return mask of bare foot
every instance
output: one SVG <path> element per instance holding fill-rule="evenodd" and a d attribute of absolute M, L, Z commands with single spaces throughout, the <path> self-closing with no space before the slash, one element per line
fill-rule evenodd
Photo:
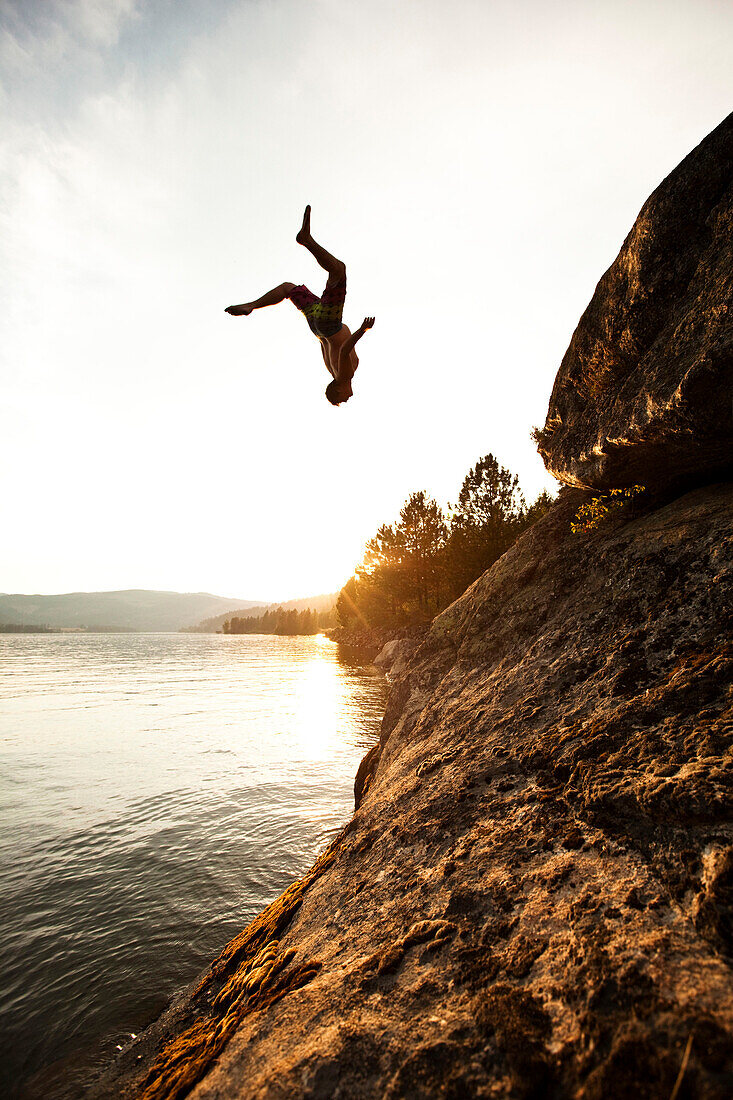
<path fill-rule="evenodd" d="M 365 317 L 362 323 L 362 328 L 366 330 L 371 329 L 374 325 L 375 321 L 375 317 Z"/>
<path fill-rule="evenodd" d="M 304 245 L 306 241 L 310 239 L 310 224 L 311 206 L 307 205 L 304 213 L 302 227 L 296 235 L 296 242 Z"/>
<path fill-rule="evenodd" d="M 244 304 L 239 305 L 233 305 L 226 307 L 225 312 L 233 316 L 248 316 L 252 311 L 252 307 Z"/>

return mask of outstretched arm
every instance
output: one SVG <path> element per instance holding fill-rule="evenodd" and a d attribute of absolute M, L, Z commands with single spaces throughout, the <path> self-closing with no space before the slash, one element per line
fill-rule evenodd
<path fill-rule="evenodd" d="M 357 330 L 348 337 L 339 350 L 339 357 L 338 372 L 340 377 L 342 372 L 342 368 L 346 363 L 350 354 L 353 350 L 356 344 L 361 338 L 367 330 L 373 327 L 375 319 L 374 317 L 366 317 Z"/>

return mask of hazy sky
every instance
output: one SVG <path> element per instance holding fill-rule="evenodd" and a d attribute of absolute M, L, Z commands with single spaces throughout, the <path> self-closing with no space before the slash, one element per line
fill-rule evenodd
<path fill-rule="evenodd" d="M 209 591 L 246 598 L 279 599 L 336 589 L 350 574 L 379 523 L 393 520 L 409 491 L 424 488 L 442 502 L 455 500 L 464 474 L 488 450 L 518 474 L 528 498 L 551 484 L 530 440 L 531 427 L 543 423 L 552 382 L 578 318 L 652 188 L 731 110 L 733 6 L 726 0 L 63 0 L 3 0 L 0 10 L 0 366 L 2 373 L 0 590 L 34 592 L 140 587 Z M 323 397 L 329 378 L 305 321 L 290 303 L 234 320 L 222 310 L 289 279 L 321 291 L 325 276 L 294 239 L 306 201 L 313 205 L 313 234 L 348 265 L 346 320 L 354 328 L 367 313 L 378 319 L 361 344 L 353 400 L 336 410 Z"/>

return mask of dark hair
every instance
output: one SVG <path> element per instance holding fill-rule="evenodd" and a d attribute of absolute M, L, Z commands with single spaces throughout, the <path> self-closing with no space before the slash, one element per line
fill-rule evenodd
<path fill-rule="evenodd" d="M 330 382 L 325 391 L 325 394 L 327 398 L 332 405 L 337 406 L 343 401 L 339 390 L 338 383 L 335 379 Z"/>

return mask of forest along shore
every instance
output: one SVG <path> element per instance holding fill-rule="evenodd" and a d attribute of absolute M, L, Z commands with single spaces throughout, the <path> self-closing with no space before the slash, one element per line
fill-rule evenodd
<path fill-rule="evenodd" d="M 729 278 L 733 265 L 733 114 L 696 147 L 651 195 L 581 318 L 558 374 L 538 446 L 549 471 L 566 486 L 557 499 L 459 598 L 443 609 L 395 670 L 380 737 L 360 766 L 360 803 L 351 821 L 310 869 L 226 946 L 175 1018 L 159 1022 L 146 1045 L 129 1048 L 92 1095 L 153 1100 L 308 1097 L 580 1096 L 590 1099 L 681 1096 L 727 1100 L 733 1092 L 733 810 L 730 781 L 733 656 L 733 337 Z"/>

